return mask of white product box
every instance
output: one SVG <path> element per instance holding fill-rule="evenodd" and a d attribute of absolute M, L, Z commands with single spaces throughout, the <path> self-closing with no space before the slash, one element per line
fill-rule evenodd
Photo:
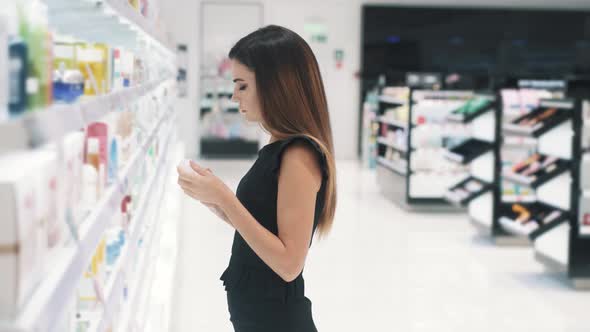
<path fill-rule="evenodd" d="M 54 144 L 33 152 L 27 153 L 27 159 L 29 163 L 35 166 L 33 172 L 28 176 L 35 176 L 37 180 L 36 190 L 38 206 L 37 213 L 37 218 L 45 223 L 45 238 L 44 243 L 49 252 L 60 247 L 63 243 L 64 239 L 64 228 L 58 217 L 63 208 L 58 207 L 58 201 L 60 182 L 58 175 L 58 154 L 57 149 Z M 46 261 L 47 268 L 51 268 L 52 262 Z"/>
<path fill-rule="evenodd" d="M 47 204 L 38 200 L 43 199 L 42 191 L 39 189 L 40 177 L 36 175 L 42 173 L 47 163 L 42 160 L 34 160 L 36 153 L 17 153 L 0 158 L 0 201 L 2 205 L 0 212 L 0 266 L 0 319 L 10 319 L 15 317 L 20 309 L 30 296 L 43 275 L 43 265 L 47 239 L 46 226 L 44 218 L 43 207 Z"/>
<path fill-rule="evenodd" d="M 84 217 L 84 210 L 82 207 L 82 188 L 83 184 L 82 177 L 82 169 L 84 162 L 84 148 L 85 136 L 83 132 L 75 132 L 64 137 L 63 142 L 63 159 L 61 160 L 60 171 L 61 184 L 59 197 L 63 205 L 63 212 L 60 216 L 64 226 L 67 227 L 69 232 L 77 235 L 77 228 Z"/>

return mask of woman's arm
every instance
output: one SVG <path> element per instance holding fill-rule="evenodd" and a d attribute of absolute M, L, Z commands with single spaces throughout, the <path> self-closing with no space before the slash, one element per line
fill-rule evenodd
<path fill-rule="evenodd" d="M 226 193 L 222 199 L 220 206 L 231 223 L 257 255 L 276 273 L 287 282 L 294 280 L 301 272 L 304 266 L 311 239 L 315 212 L 316 196 L 321 185 L 321 172 L 316 155 L 302 144 L 294 144 L 285 150 L 283 154 L 278 183 L 277 218 L 279 235 L 275 236 L 258 222 L 241 203 L 233 193 Z"/>
<path fill-rule="evenodd" d="M 233 224 L 231 222 L 222 210 L 217 205 L 203 202 L 202 204 L 209 208 L 209 210 L 215 214 L 218 217 L 227 223 L 227 224 L 233 228 L 234 228 Z"/>

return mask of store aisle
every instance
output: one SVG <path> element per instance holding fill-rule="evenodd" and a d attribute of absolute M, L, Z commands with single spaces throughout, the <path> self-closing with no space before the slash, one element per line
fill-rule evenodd
<path fill-rule="evenodd" d="M 505 331 L 588 332 L 587 316 L 590 293 L 575 292 L 543 270 L 542 266 L 536 263 L 530 248 L 500 248 L 477 236 L 464 214 L 411 214 L 399 209 L 377 192 L 373 172 L 359 169 L 356 163 L 342 161 L 339 165 L 339 204 L 333 232 L 328 239 L 314 242 L 305 271 L 307 293 L 314 303 L 313 310 L 318 329 L 323 332 L 366 331 L 450 331 Z M 229 323 L 224 290 L 218 278 L 228 263 L 233 233 L 231 229 L 203 207 L 193 201 L 185 200 L 184 218 L 181 222 L 176 301 L 171 331 L 193 331 L 216 332 L 233 331 Z M 248 169 L 250 162 L 207 161 L 206 165 L 235 188 L 240 178 Z"/>

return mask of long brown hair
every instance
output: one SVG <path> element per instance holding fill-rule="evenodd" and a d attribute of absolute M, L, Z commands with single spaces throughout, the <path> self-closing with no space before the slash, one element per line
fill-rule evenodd
<path fill-rule="evenodd" d="M 325 192 L 325 204 L 319 220 L 318 230 L 320 235 L 326 235 L 332 227 L 336 206 L 336 174 L 332 133 L 324 87 L 317 60 L 308 44 L 296 33 L 280 26 L 270 25 L 253 32 L 239 40 L 229 53 L 229 58 L 238 61 L 254 72 L 260 101 L 264 128 L 273 136 L 282 139 L 303 134 L 318 143 L 326 157 L 328 172 L 327 186 Z"/>

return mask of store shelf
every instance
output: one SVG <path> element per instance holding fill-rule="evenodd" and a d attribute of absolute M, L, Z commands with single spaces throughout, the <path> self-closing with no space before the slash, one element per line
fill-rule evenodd
<path fill-rule="evenodd" d="M 168 36 L 153 23 L 131 6 L 127 0 L 104 0 L 106 4 L 107 4 L 121 16 L 127 19 L 135 26 L 143 31 L 143 32 L 159 42 L 161 46 L 165 47 L 172 52 L 175 48 L 170 43 Z"/>
<path fill-rule="evenodd" d="M 406 129 L 408 126 L 408 122 L 406 121 L 391 119 L 390 119 L 383 117 L 379 117 L 374 120 L 380 123 L 389 125 L 404 129 Z"/>
<path fill-rule="evenodd" d="M 79 242 L 77 246 L 64 247 L 56 256 L 56 263 L 33 294 L 30 300 L 21 313 L 14 322 L 0 322 L 0 331 L 54 331 L 61 317 L 66 306 L 76 293 L 78 282 L 87 268 L 103 234 L 110 225 L 113 216 L 120 211 L 120 203 L 128 191 L 130 180 L 136 177 L 141 168 L 140 166 L 149 148 L 157 138 L 160 129 L 173 115 L 168 111 L 157 123 L 147 138 L 134 154 L 124 169 L 119 172 L 119 181 L 108 188 L 93 210 L 81 224 L 78 234 Z"/>
<path fill-rule="evenodd" d="M 406 100 L 395 97 L 384 95 L 380 95 L 379 97 L 379 101 L 383 103 L 398 105 L 404 105 L 408 103 L 408 101 Z"/>
<path fill-rule="evenodd" d="M 158 254 L 150 266 L 154 271 L 154 275 L 152 285 L 147 292 L 141 292 L 146 295 L 145 301 L 148 307 L 147 313 L 135 319 L 140 322 L 139 331 L 150 332 L 168 331 L 170 327 L 171 315 L 174 306 L 174 293 L 178 254 L 178 224 L 182 212 L 181 203 L 183 193 L 177 185 L 177 177 L 174 171 L 169 173 L 167 186 L 163 201 L 163 205 L 159 212 L 158 221 L 161 225 L 159 230 L 160 234 L 159 247 L 155 249 Z M 178 142 L 174 147 L 170 160 L 181 160 L 185 154 L 183 144 Z"/>
<path fill-rule="evenodd" d="M 105 302 L 104 306 L 106 314 L 104 314 L 101 322 L 99 323 L 97 331 L 101 332 L 105 331 L 110 318 L 113 315 L 108 314 L 108 308 L 115 308 L 123 293 L 124 284 L 124 280 L 127 268 L 137 255 L 138 245 L 142 230 L 147 222 L 146 213 L 149 208 L 153 206 L 157 206 L 162 199 L 152 202 L 155 197 L 162 197 L 163 187 L 158 184 L 168 166 L 166 162 L 171 139 L 174 133 L 170 132 L 167 136 L 166 142 L 163 147 L 161 156 L 158 164 L 157 169 L 148 181 L 144 191 L 141 196 L 141 200 L 137 206 L 139 210 L 134 212 L 134 216 L 130 223 L 131 227 L 128 234 L 127 244 L 125 249 L 120 256 L 114 268 L 109 282 L 105 287 Z M 157 190 L 158 196 L 153 195 Z"/>
<path fill-rule="evenodd" d="M 471 91 L 451 91 L 423 90 L 416 90 L 412 95 L 413 101 L 418 101 L 426 99 L 430 99 L 437 100 L 439 99 L 444 100 L 465 100 L 473 97 L 475 94 Z"/>
<path fill-rule="evenodd" d="M 573 160 L 573 143 L 574 139 L 573 120 L 568 120 L 550 130 L 538 139 L 537 148 L 538 153 L 567 160 Z"/>
<path fill-rule="evenodd" d="M 530 137 L 518 136 L 503 135 L 502 140 L 503 140 L 502 145 L 502 149 L 528 149 L 535 148 L 538 143 L 538 139 Z"/>
<path fill-rule="evenodd" d="M 572 178 L 569 173 L 564 173 L 554 179 L 537 188 L 536 192 L 537 200 L 539 201 L 566 211 L 571 210 L 571 190 Z"/>
<path fill-rule="evenodd" d="M 477 158 L 493 150 L 493 145 L 490 143 L 475 139 L 469 139 L 463 143 L 449 150 L 444 153 L 445 157 L 446 158 L 451 161 L 462 164 L 468 164 Z"/>
<path fill-rule="evenodd" d="M 90 98 L 74 104 L 55 104 L 46 109 L 26 113 L 22 116 L 0 124 L 0 149 L 5 151 L 37 148 L 42 145 L 51 142 L 56 141 L 68 133 L 82 129 L 88 124 L 99 120 L 117 107 L 147 94 L 168 81 L 160 80 L 135 87 L 125 89 L 100 96 Z"/>
<path fill-rule="evenodd" d="M 172 56 L 175 49 L 168 35 L 155 22 L 144 16 L 136 9 L 131 6 L 127 0 L 112 0 L 90 1 L 68 0 L 45 0 L 48 6 L 49 21 L 51 26 L 64 35 L 70 35 L 80 39 L 96 42 L 107 42 L 114 43 L 128 47 L 134 47 L 139 37 L 147 39 L 158 45 L 159 49 Z M 148 10 L 155 10 L 155 8 L 148 8 Z"/>
<path fill-rule="evenodd" d="M 534 195 L 529 195 L 525 196 L 521 195 L 502 195 L 502 202 L 505 203 L 533 203 L 537 201 L 537 197 Z"/>
<path fill-rule="evenodd" d="M 484 194 L 493 188 L 492 184 L 484 182 L 471 176 L 452 187 L 445 193 L 444 198 L 451 203 L 457 206 L 465 206 L 469 204 L 472 200 Z"/>
<path fill-rule="evenodd" d="M 149 231 L 150 233 L 147 242 L 146 240 L 147 245 L 142 252 L 142 254 L 139 259 L 138 268 L 129 284 L 131 285 L 126 310 L 123 311 L 122 317 L 118 323 L 118 327 L 117 331 L 128 331 L 133 330 L 132 325 L 134 319 L 139 311 L 138 307 L 140 304 L 140 297 L 142 293 L 148 293 L 149 287 L 145 287 L 144 283 L 152 279 L 153 273 L 153 268 L 148 270 L 148 265 L 153 260 L 151 260 L 159 246 L 157 245 L 160 235 L 160 230 L 161 224 L 159 221 L 159 213 L 157 213 L 155 217 L 154 227 Z M 161 190 L 157 201 L 161 203 L 164 191 L 166 190 Z M 103 332 L 105 330 L 99 330 L 99 332 Z"/>
<path fill-rule="evenodd" d="M 471 100 L 461 107 L 447 115 L 447 120 L 452 122 L 465 123 L 469 123 L 471 122 L 480 116 L 489 112 L 494 111 L 496 106 L 491 98 L 486 100 L 486 103 L 479 105 L 475 105 L 476 109 L 466 114 L 465 109 L 469 107 L 475 101 Z"/>
<path fill-rule="evenodd" d="M 509 204 L 500 205 L 500 210 L 499 223 L 503 230 L 512 235 L 528 237 L 533 240 L 547 231 L 557 226 L 568 219 L 568 214 L 564 211 L 542 203 L 537 202 L 530 204 L 517 204 L 527 209 L 530 214 L 526 224 L 517 221 L 521 213 L 513 210 L 513 205 Z"/>
<path fill-rule="evenodd" d="M 535 258 L 540 262 L 547 266 L 548 268 L 559 271 L 567 271 L 568 267 L 569 259 L 570 225 L 567 223 L 561 223 L 560 225 L 536 238 L 534 243 L 535 251 Z"/>
<path fill-rule="evenodd" d="M 504 180 L 535 189 L 543 185 L 570 170 L 570 162 L 563 160 L 558 159 L 554 164 L 555 166 L 552 170 L 547 172 L 545 168 L 538 171 L 528 176 L 523 175 L 519 173 L 514 172 L 511 170 L 505 170 L 502 175 Z"/>
<path fill-rule="evenodd" d="M 160 181 L 167 178 L 166 174 L 169 172 L 170 165 L 167 164 L 169 147 L 173 132 L 168 135 L 167 142 L 164 146 L 158 165 L 157 170 L 148 181 L 148 185 L 142 196 L 141 201 L 138 206 L 140 210 L 136 212 L 134 217 L 130 224 L 132 225 L 127 242 L 127 248 L 121 255 L 114 269 L 115 273 L 105 288 L 106 295 L 102 320 L 98 323 L 96 331 L 101 332 L 106 331 L 111 321 L 112 314 L 109 313 L 108 309 L 117 307 L 119 301 L 124 293 L 124 289 L 126 286 L 124 282 L 126 276 L 131 271 L 125 271 L 131 262 L 135 260 L 138 252 L 138 243 L 140 239 L 142 230 L 147 222 L 146 213 L 148 209 L 154 206 L 159 206 L 161 203 L 165 187 Z M 149 244 L 150 249 L 154 235 L 157 231 L 158 224 L 157 220 L 151 220 L 150 240 L 143 242 Z M 139 284 L 130 283 L 129 286 L 137 290 L 142 289 Z M 140 268 L 135 274 L 141 276 L 144 269 Z M 142 268 L 145 264 L 145 260 L 140 265 Z M 157 195 L 153 194 L 157 191 Z"/>
<path fill-rule="evenodd" d="M 382 157 L 378 157 L 377 160 L 378 164 L 379 164 L 400 175 L 406 175 L 407 173 L 407 166 L 404 161 L 404 163 L 398 162 L 398 163 L 386 160 L 386 159 Z"/>
<path fill-rule="evenodd" d="M 526 136 L 531 137 L 539 137 L 565 122 L 571 119 L 573 113 L 570 108 L 573 108 L 573 101 L 547 101 L 541 102 L 540 107 L 531 112 L 520 117 L 509 123 L 504 124 L 503 127 L 504 132 L 510 135 Z M 531 125 L 524 125 L 520 123 L 528 120 L 533 121 L 537 118 L 547 113 L 548 112 L 552 112 L 554 113 L 543 120 Z"/>
<path fill-rule="evenodd" d="M 492 235 L 493 219 L 493 214 L 494 200 L 493 193 L 488 191 L 488 192 L 473 199 L 468 206 L 468 212 L 471 223 L 475 226 L 478 231 L 486 235 Z"/>
<path fill-rule="evenodd" d="M 398 151 L 402 152 L 407 153 L 407 147 L 396 144 L 387 139 L 383 137 L 378 137 L 377 140 L 378 143 L 392 148 Z"/>

